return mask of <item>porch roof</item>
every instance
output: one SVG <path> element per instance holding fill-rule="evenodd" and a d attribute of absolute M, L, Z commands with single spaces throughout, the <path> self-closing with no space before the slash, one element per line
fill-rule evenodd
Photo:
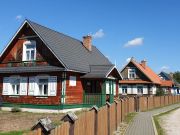
<path fill-rule="evenodd" d="M 81 77 L 82 78 L 107 78 L 107 77 L 115 67 L 114 65 L 91 65 L 90 68 L 90 73 L 88 73 Z M 119 76 L 121 79 L 120 73 Z"/>
<path fill-rule="evenodd" d="M 65 69 L 60 67 L 54 66 L 39 66 L 27 67 L 23 66 L 25 67 L 1 67 L 0 69 L 0 73 L 26 73 L 41 72 L 45 72 L 60 71 L 65 71 Z"/>

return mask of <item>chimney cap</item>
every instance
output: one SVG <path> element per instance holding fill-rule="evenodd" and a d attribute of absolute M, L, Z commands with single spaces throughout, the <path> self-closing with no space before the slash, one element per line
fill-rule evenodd
<path fill-rule="evenodd" d="M 146 61 L 148 60 L 144 59 L 140 62 L 148 62 Z"/>
<path fill-rule="evenodd" d="M 91 38 L 93 37 L 89 34 L 84 36 L 82 37 L 84 38 Z"/>

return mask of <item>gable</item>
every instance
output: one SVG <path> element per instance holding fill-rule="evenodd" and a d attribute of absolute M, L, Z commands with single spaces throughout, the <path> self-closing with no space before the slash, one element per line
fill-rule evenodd
<path fill-rule="evenodd" d="M 123 79 L 127 80 L 128 78 L 128 69 L 133 69 L 131 68 L 135 69 L 136 73 L 136 79 L 138 80 L 147 81 L 151 81 L 144 73 L 137 68 L 135 64 L 130 61 L 126 66 L 121 72 L 121 74 L 123 78 Z"/>
<path fill-rule="evenodd" d="M 23 43 L 27 41 L 35 41 L 36 43 L 36 64 L 41 65 L 49 65 L 58 66 L 62 67 L 62 65 L 57 59 L 46 46 L 43 42 L 27 23 L 20 29 L 20 30 L 15 37 L 7 47 L 5 51 L 3 53 L 0 58 L 0 65 L 1 67 L 5 67 L 11 64 L 11 66 L 20 66 L 22 65 L 23 49 Z"/>
<path fill-rule="evenodd" d="M 109 72 L 107 77 L 112 78 L 110 77 L 120 79 L 122 80 L 122 79 L 121 75 L 117 69 L 117 68 L 114 67 L 110 72 Z"/>

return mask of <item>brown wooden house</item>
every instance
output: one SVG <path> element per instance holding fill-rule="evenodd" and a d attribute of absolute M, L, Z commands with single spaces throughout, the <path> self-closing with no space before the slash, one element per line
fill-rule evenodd
<path fill-rule="evenodd" d="M 105 104 L 106 99 L 113 101 L 113 97 L 118 94 L 118 81 L 121 77 L 117 69 L 96 47 L 91 44 L 92 36 L 87 36 L 83 37 L 83 41 L 78 40 L 28 20 L 25 20 L 9 43 L 3 51 L 0 57 L 0 96 L 2 96 L 4 106 L 10 106 L 15 103 L 17 103 L 23 107 L 36 107 L 51 108 L 80 107 L 87 104 Z"/>
<path fill-rule="evenodd" d="M 121 71 L 121 74 L 123 79 L 121 80 L 120 81 L 119 93 L 125 95 L 151 95 L 156 94 L 156 90 L 161 87 L 161 80 L 157 74 L 148 66 L 147 67 L 147 62 L 144 60 L 143 60 L 139 63 L 132 57 L 130 61 L 127 64 Z"/>

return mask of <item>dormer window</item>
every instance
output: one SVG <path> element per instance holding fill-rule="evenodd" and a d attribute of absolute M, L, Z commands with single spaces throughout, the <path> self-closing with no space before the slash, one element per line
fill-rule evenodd
<path fill-rule="evenodd" d="M 136 70 L 134 69 L 128 69 L 128 78 L 131 79 L 135 79 L 136 77 Z"/>
<path fill-rule="evenodd" d="M 36 42 L 34 41 L 25 41 L 23 45 L 23 61 L 32 61 L 36 60 Z"/>

